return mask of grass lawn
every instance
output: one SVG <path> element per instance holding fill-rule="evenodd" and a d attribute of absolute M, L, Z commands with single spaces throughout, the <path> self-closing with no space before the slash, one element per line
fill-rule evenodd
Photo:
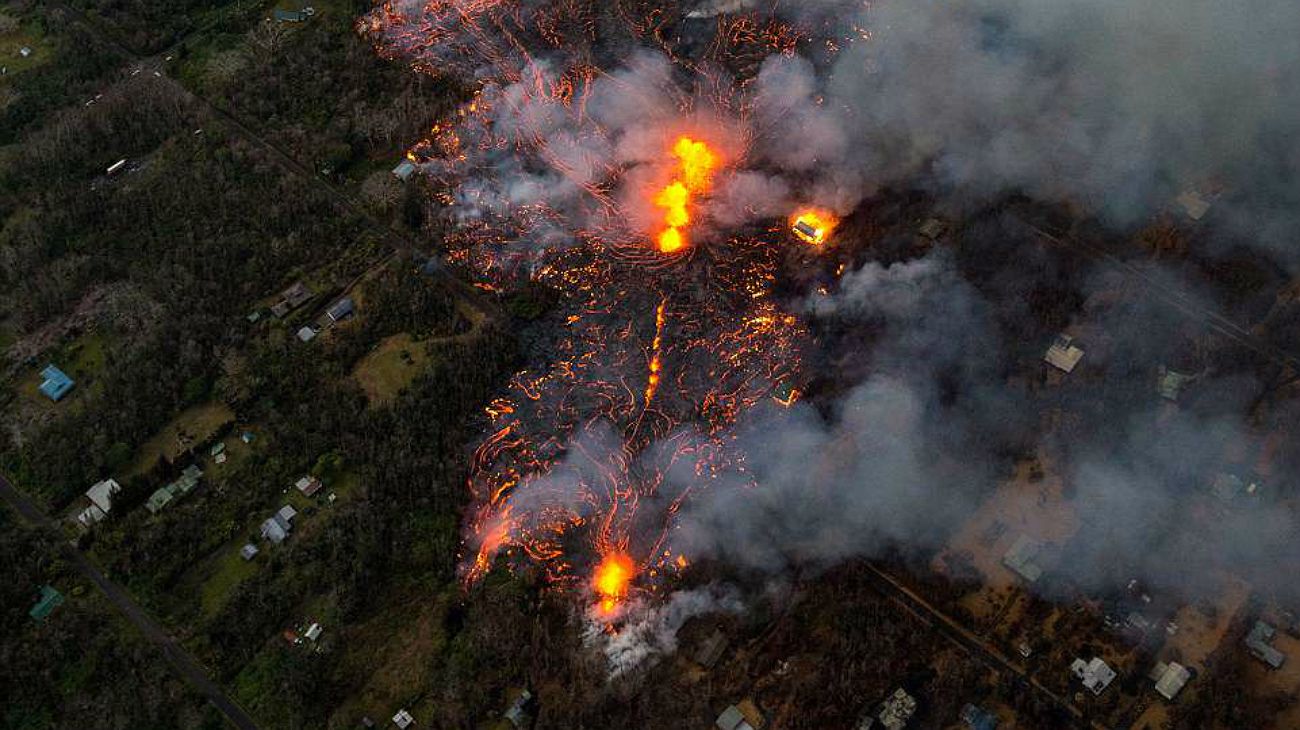
<path fill-rule="evenodd" d="M 140 448 L 136 461 L 126 476 L 130 476 L 147 472 L 163 457 L 174 459 L 194 444 L 203 443 L 222 427 L 235 419 L 234 413 L 224 403 L 210 402 L 186 409 Z"/>
<path fill-rule="evenodd" d="M 21 23 L 14 30 L 0 34 L 0 65 L 6 69 L 6 73 L 0 77 L 0 84 L 4 83 L 5 79 L 45 64 L 52 60 L 54 52 L 38 29 L 32 23 Z M 24 47 L 31 49 L 32 53 L 24 58 L 19 51 Z M 0 16 L 6 15 L 0 11 Z"/>
<path fill-rule="evenodd" d="M 208 558 L 186 576 L 187 580 L 194 579 L 199 582 L 198 589 L 201 614 L 204 620 L 209 619 L 218 612 L 235 589 L 242 581 L 255 574 L 258 569 L 258 561 L 263 558 L 259 555 L 251 561 L 246 561 L 238 554 L 246 540 L 242 536 L 222 546 L 215 555 Z"/>
<path fill-rule="evenodd" d="M 415 340 L 407 332 L 387 337 L 356 365 L 353 375 L 366 394 L 372 406 L 378 406 L 390 402 L 402 392 L 429 363 L 429 357 L 424 342 Z"/>
<path fill-rule="evenodd" d="M 64 398 L 62 403 L 77 398 L 78 394 L 93 390 L 95 386 L 95 377 L 104 367 L 106 359 L 105 351 L 108 345 L 108 337 L 92 332 L 81 335 L 65 345 L 44 354 L 37 362 L 37 366 L 18 379 L 16 385 L 17 393 L 27 400 L 42 406 L 52 407 L 56 406 L 38 390 L 43 380 L 40 371 L 48 364 L 55 364 L 76 382 L 75 386 Z"/>

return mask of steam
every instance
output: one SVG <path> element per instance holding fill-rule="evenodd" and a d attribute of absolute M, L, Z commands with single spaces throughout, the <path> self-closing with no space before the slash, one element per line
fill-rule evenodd
<path fill-rule="evenodd" d="M 626 609 L 631 620 L 622 626 L 616 634 L 605 634 L 603 622 L 597 621 L 589 622 L 586 637 L 587 644 L 598 646 L 605 654 L 612 678 L 620 676 L 645 665 L 659 657 L 674 653 L 677 648 L 677 633 L 688 620 L 699 615 L 725 613 L 738 614 L 744 612 L 745 606 L 735 588 L 719 584 L 711 584 L 697 588 L 675 592 L 664 602 L 633 604 Z"/>

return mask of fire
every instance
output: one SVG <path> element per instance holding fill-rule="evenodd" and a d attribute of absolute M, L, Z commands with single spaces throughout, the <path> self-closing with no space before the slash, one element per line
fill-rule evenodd
<path fill-rule="evenodd" d="M 790 224 L 793 232 L 802 240 L 813 245 L 820 245 L 825 242 L 838 223 L 837 217 L 826 211 L 812 209 L 800 212 L 792 216 Z"/>
<path fill-rule="evenodd" d="M 682 249 L 688 244 L 682 230 L 691 220 L 689 208 L 693 195 L 703 194 L 710 188 L 714 171 L 717 165 L 717 157 L 707 144 L 686 136 L 677 138 L 672 148 L 672 154 L 677 160 L 677 169 L 673 180 L 655 195 L 652 203 L 663 211 L 664 230 L 658 235 L 658 249 L 664 253 L 672 253 Z"/>
<path fill-rule="evenodd" d="M 627 596 L 631 580 L 635 575 L 635 567 L 630 557 L 622 553 L 612 552 L 605 556 L 597 567 L 593 580 L 593 586 L 600 599 L 599 605 L 602 612 L 607 614 L 612 613 L 621 601 Z"/>

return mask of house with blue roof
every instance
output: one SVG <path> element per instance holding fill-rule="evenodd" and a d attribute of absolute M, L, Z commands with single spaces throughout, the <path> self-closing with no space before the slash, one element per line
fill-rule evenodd
<path fill-rule="evenodd" d="M 51 363 L 41 373 L 44 379 L 39 388 L 40 392 L 55 402 L 59 401 L 75 386 L 75 381 Z"/>

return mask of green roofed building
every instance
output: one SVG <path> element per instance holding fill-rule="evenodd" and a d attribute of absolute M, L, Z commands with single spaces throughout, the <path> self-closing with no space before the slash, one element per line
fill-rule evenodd
<path fill-rule="evenodd" d="M 38 621 L 42 621 L 46 618 L 60 605 L 64 602 L 64 598 L 62 594 L 51 586 L 46 585 L 41 588 L 39 601 L 30 609 L 29 614 L 32 619 Z"/>

